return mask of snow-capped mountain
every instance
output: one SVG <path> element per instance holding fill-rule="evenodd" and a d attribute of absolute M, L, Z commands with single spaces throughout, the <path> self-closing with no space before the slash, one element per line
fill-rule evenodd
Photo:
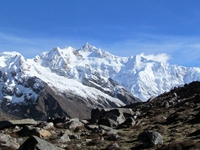
<path fill-rule="evenodd" d="M 66 105 L 65 109 L 71 109 L 65 112 L 68 114 L 72 110 L 72 105 L 75 107 L 85 105 L 84 109 L 87 111 L 86 107 L 90 108 L 99 107 L 114 107 L 121 106 L 139 101 L 135 96 L 144 101 L 148 100 L 149 98 L 160 94 L 176 86 L 180 86 L 193 81 L 200 80 L 200 68 L 188 68 L 181 66 L 173 66 L 168 64 L 167 62 L 161 61 L 158 58 L 146 56 L 143 54 L 127 57 L 121 57 L 113 55 L 108 52 L 90 45 L 87 43 L 78 50 L 71 47 L 67 47 L 62 49 L 58 47 L 54 48 L 50 51 L 44 52 L 31 59 L 26 59 L 20 54 L 16 52 L 5 52 L 0 55 L 0 87 L 1 107 L 4 111 L 15 106 L 14 111 L 18 111 L 20 105 L 25 105 L 34 104 L 37 109 L 38 99 L 47 106 L 46 102 L 41 100 L 41 94 L 44 100 L 46 97 L 50 97 L 55 100 L 57 95 L 58 97 L 64 100 L 58 104 L 60 108 Z M 70 104 L 70 108 L 66 106 Z"/>
<path fill-rule="evenodd" d="M 95 80 L 97 76 L 106 82 L 110 78 L 116 81 L 123 86 L 130 92 L 135 96 L 139 98 L 144 101 L 148 100 L 149 98 L 160 94 L 171 89 L 176 86 L 181 86 L 185 84 L 194 81 L 200 80 L 200 68 L 189 68 L 181 66 L 169 65 L 167 62 L 159 61 L 159 57 L 154 60 L 155 57 L 149 57 L 142 54 L 134 56 L 127 57 L 123 57 L 115 56 L 106 51 L 97 48 L 86 43 L 84 46 L 77 50 L 73 49 L 72 47 L 68 47 L 63 49 L 58 48 L 54 48 L 52 51 L 44 53 L 40 55 L 36 56 L 35 61 L 40 65 L 48 68 L 53 72 L 57 74 L 77 81 L 84 84 L 85 79 Z"/>
<path fill-rule="evenodd" d="M 40 119 L 50 116 L 65 116 L 88 117 L 92 108 L 101 107 L 117 107 L 140 101 L 139 99 L 135 97 L 122 86 L 112 79 L 105 77 L 98 73 L 95 69 L 94 57 L 90 56 L 91 60 L 86 58 L 95 53 L 97 49 L 87 44 L 80 50 L 81 55 L 78 50 L 73 49 L 71 46 L 64 49 L 56 48 L 48 52 L 45 52 L 32 59 L 26 59 L 20 54 L 16 52 L 5 52 L 0 55 L 0 98 L 1 110 L 17 114 L 24 117 L 32 117 Z M 87 46 L 91 47 L 88 50 Z M 99 59 L 99 64 L 101 63 Z"/>

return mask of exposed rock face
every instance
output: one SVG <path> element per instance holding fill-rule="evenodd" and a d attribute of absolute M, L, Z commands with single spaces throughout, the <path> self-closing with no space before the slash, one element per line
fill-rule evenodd
<path fill-rule="evenodd" d="M 62 117 L 74 117 L 85 118 L 89 118 L 90 114 L 90 112 L 92 108 L 88 108 L 87 104 L 83 102 L 82 103 L 82 98 L 75 95 L 69 95 L 67 96 L 71 96 L 66 99 L 66 97 L 55 90 L 52 90 L 47 84 L 43 84 L 45 85 L 43 90 L 38 98 L 36 102 L 31 101 L 31 99 L 26 100 L 26 94 L 25 97 L 25 101 L 27 101 L 27 103 L 25 104 L 21 103 L 8 106 L 5 103 L 5 107 L 9 107 L 8 108 L 12 114 L 12 112 L 17 116 L 23 118 L 33 118 L 37 120 L 45 120 L 49 117 L 55 118 Z M 28 98 L 31 96 L 27 95 Z M 17 113 L 14 112 L 17 110 Z"/>
<path fill-rule="evenodd" d="M 14 115 L 12 115 L 3 111 L 0 111 L 0 121 L 10 120 L 15 119 L 21 119 L 19 118 Z"/>
<path fill-rule="evenodd" d="M 34 76 L 35 77 L 28 77 L 27 81 L 26 82 L 26 86 L 30 87 L 36 94 L 39 94 L 44 88 L 44 82 L 40 79 Z"/>
<path fill-rule="evenodd" d="M 135 97 L 123 87 L 117 83 L 117 82 L 110 78 L 107 81 L 98 74 L 96 74 L 95 79 L 93 78 L 85 78 L 84 77 L 83 84 L 88 86 L 93 87 L 113 97 L 115 97 L 119 99 L 123 102 L 128 105 L 129 104 L 136 102 L 141 102 L 141 100 Z M 109 87 L 109 91 L 108 89 Z"/>

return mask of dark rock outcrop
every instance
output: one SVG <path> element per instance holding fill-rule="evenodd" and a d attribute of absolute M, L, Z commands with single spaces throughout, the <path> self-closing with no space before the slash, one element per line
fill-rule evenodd
<path fill-rule="evenodd" d="M 126 118 L 131 117 L 132 117 L 134 113 L 133 112 L 131 109 L 125 108 L 115 108 L 111 109 L 105 108 L 99 109 L 101 108 L 96 108 L 98 109 L 93 109 L 91 113 L 91 123 L 95 123 L 108 126 L 113 127 L 117 127 L 118 125 L 123 123 L 126 119 Z"/>
<path fill-rule="evenodd" d="M 133 103 L 141 102 L 141 100 L 140 99 L 135 97 L 128 91 L 122 86 L 117 83 L 117 82 L 110 78 L 106 81 L 97 73 L 97 74 L 92 75 L 92 77 L 90 78 L 84 78 L 83 83 L 83 84 L 88 86 L 93 87 L 111 96 L 111 97 L 115 97 L 117 98 L 127 105 Z M 107 90 L 108 89 L 110 90 Z"/>
<path fill-rule="evenodd" d="M 39 95 L 38 99 L 36 101 L 32 100 L 32 96 L 28 94 L 24 95 L 25 101 L 27 102 L 26 104 L 22 103 L 11 104 L 9 107 L 5 104 L 6 110 L 10 110 L 11 114 L 15 114 L 17 116 L 21 118 L 32 118 L 36 120 L 48 120 L 46 119 L 50 117 L 53 118 L 60 118 L 67 117 L 71 118 L 75 117 L 82 118 L 89 118 L 90 114 L 90 112 L 92 108 L 88 108 L 87 104 L 82 101 L 82 97 L 79 97 L 75 95 L 72 95 L 68 94 L 68 98 L 61 94 L 55 89 L 50 88 L 47 84 L 44 83 L 44 88 Z M 15 113 L 16 109 L 19 112 Z"/>

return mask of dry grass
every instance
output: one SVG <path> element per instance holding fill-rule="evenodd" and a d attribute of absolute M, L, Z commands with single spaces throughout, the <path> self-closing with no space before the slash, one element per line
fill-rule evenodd
<path fill-rule="evenodd" d="M 193 143 L 193 142 L 188 140 L 184 140 L 184 141 L 177 142 L 173 142 L 168 145 L 162 146 L 160 150 L 189 150 L 191 148 L 198 148 L 199 144 L 200 143 Z"/>
<path fill-rule="evenodd" d="M 69 150 L 73 150 L 73 147 L 72 146 L 68 146 L 64 149 Z"/>
<path fill-rule="evenodd" d="M 161 124 L 166 122 L 166 118 L 165 120 L 164 117 L 160 115 L 154 117 L 150 120 L 154 123 L 157 124 Z"/>
<path fill-rule="evenodd" d="M 72 128 L 72 132 L 73 130 L 76 134 L 76 132 L 80 132 L 82 130 L 86 130 L 85 126 L 83 125 L 81 126 L 79 126 L 74 129 L 74 131 Z"/>

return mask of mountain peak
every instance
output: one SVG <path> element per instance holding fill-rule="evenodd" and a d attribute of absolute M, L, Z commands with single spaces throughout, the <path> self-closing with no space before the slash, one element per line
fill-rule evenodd
<path fill-rule="evenodd" d="M 91 45 L 87 42 L 87 43 L 80 48 L 80 50 L 91 52 L 95 51 L 96 50 L 98 49 L 96 47 Z"/>
<path fill-rule="evenodd" d="M 11 52 L 4 52 L 0 54 L 0 56 L 6 56 L 15 57 L 16 56 L 17 57 L 22 56 L 19 52 L 13 51 Z"/>

